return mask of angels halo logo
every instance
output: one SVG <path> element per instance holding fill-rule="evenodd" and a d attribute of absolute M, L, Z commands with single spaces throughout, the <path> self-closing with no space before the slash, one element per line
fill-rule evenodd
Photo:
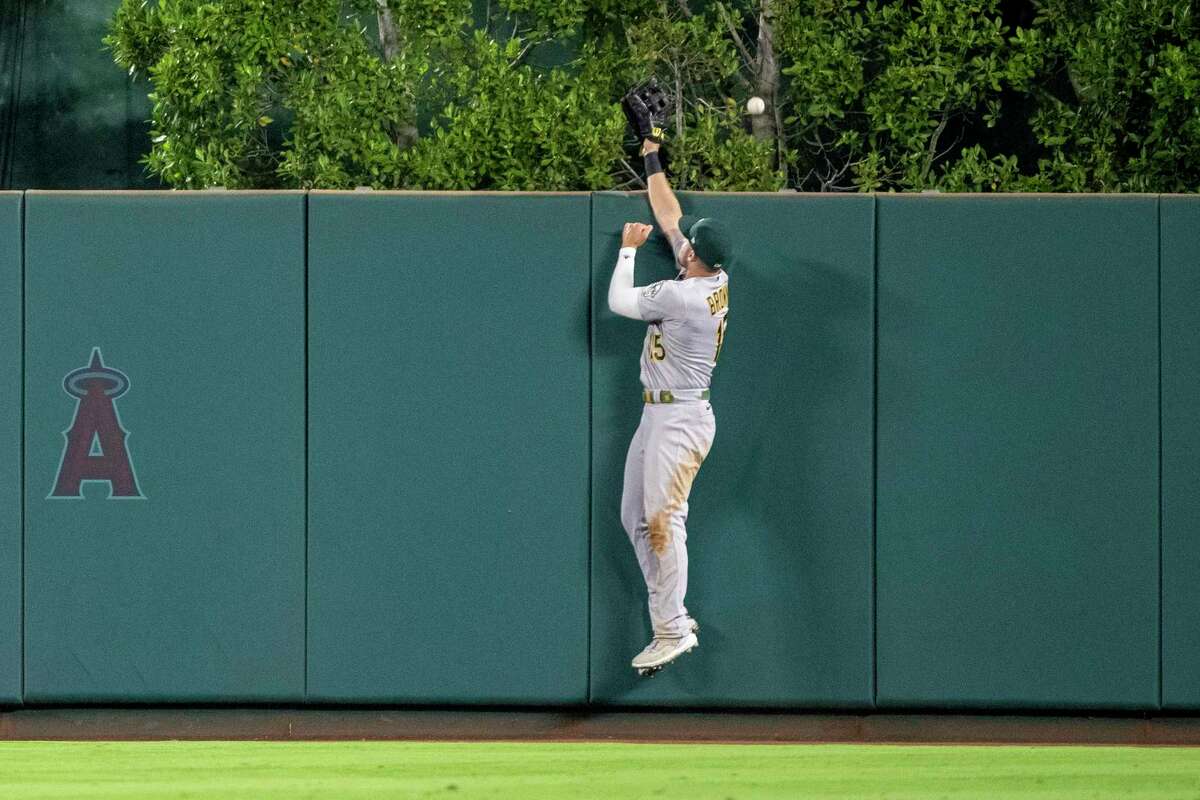
<path fill-rule="evenodd" d="M 122 428 L 115 401 L 129 389 L 130 381 L 124 373 L 104 365 L 100 348 L 94 346 L 89 364 L 67 374 L 63 381 L 63 390 L 78 401 L 72 425 L 63 434 L 66 440 L 53 490 L 47 499 L 83 499 L 82 484 L 86 481 L 103 481 L 109 484 L 109 499 L 142 499 L 126 443 L 128 432 Z"/>

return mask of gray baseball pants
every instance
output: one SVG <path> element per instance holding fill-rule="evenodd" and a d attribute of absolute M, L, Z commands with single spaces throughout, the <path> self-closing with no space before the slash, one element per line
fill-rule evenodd
<path fill-rule="evenodd" d="M 648 606 L 654 637 L 681 637 L 689 632 L 691 622 L 684 602 L 688 580 L 687 531 L 688 499 L 694 478 L 711 447 L 715 431 L 715 416 L 707 399 L 659 404 L 645 403 L 641 421 L 629 447 L 625 466 L 621 513 L 622 523 L 635 550 L 648 592 Z"/>

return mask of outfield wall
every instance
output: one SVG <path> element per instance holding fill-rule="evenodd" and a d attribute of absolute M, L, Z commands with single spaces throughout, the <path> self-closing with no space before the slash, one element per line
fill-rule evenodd
<path fill-rule="evenodd" d="M 21 435 L 22 402 L 21 379 L 23 366 L 21 293 L 22 195 L 18 192 L 1 192 L 0 197 L 0 342 L 0 375 L 6 376 L 0 382 L 0 440 L 6 455 L 0 459 L 0 704 L 19 703 L 22 696 L 22 627 L 21 623 L 22 607 L 22 458 Z"/>
<path fill-rule="evenodd" d="M 643 585 L 617 515 L 625 448 L 640 411 L 637 363 L 643 326 L 608 313 L 603 300 L 623 221 L 651 219 L 642 194 L 28 192 L 0 194 L 0 336 L 0 437 L 11 445 L 0 463 L 0 703 L 295 703 L 720 707 L 1148 710 L 1200 708 L 1200 500 L 1200 198 L 1144 196 L 839 196 L 682 193 L 685 211 L 725 218 L 739 233 L 740 262 L 732 273 L 731 327 L 713 386 L 718 435 L 690 502 L 691 610 L 702 622 L 701 649 L 652 681 L 636 679 L 627 663 L 648 637 Z M 671 257 L 658 236 L 638 256 L 639 283 L 671 276 Z M 131 474 L 119 485 L 87 479 L 89 464 L 125 453 Z"/>

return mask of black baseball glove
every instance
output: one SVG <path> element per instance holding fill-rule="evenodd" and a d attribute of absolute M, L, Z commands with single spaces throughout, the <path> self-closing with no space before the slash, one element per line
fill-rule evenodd
<path fill-rule="evenodd" d="M 638 138 L 639 142 L 646 139 L 661 143 L 665 138 L 665 126 L 673 105 L 673 98 L 658 84 L 656 79 L 652 78 L 629 91 L 622 100 L 622 106 L 631 127 Z"/>

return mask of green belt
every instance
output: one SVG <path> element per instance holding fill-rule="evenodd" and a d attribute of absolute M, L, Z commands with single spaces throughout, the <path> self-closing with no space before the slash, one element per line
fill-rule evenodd
<path fill-rule="evenodd" d="M 670 390 L 653 391 L 649 390 L 643 390 L 643 402 L 649 404 L 664 404 L 673 403 L 678 400 Z M 680 401 L 693 399 L 704 400 L 710 399 L 710 390 L 705 389 L 700 391 L 699 396 L 695 398 L 686 397 L 684 398 L 678 398 Z"/>

